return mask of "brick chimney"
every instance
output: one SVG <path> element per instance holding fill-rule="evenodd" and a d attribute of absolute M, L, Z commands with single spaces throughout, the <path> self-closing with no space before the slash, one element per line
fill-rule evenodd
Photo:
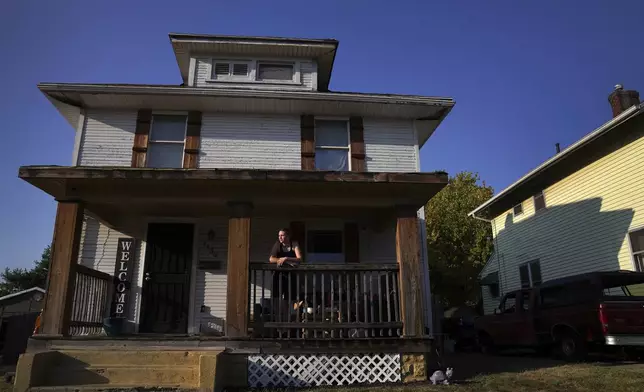
<path fill-rule="evenodd" d="M 622 85 L 619 84 L 615 86 L 615 90 L 609 95 L 608 99 L 612 109 L 613 118 L 617 116 L 629 108 L 635 105 L 639 105 L 640 103 L 639 93 L 634 90 L 624 90 Z"/>

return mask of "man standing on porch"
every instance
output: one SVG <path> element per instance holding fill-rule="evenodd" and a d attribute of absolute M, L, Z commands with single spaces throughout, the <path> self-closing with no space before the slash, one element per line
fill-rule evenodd
<path fill-rule="evenodd" d="M 281 229 L 278 233 L 278 240 L 274 245 L 270 253 L 269 262 L 284 268 L 295 267 L 302 261 L 301 251 L 299 245 L 296 241 L 291 241 L 288 229 Z M 297 301 L 298 292 L 299 288 L 297 286 L 295 274 L 286 271 L 273 273 L 273 283 L 271 292 L 273 300 L 273 313 L 275 316 L 276 304 L 279 308 L 278 301 Z M 288 318 L 289 308 L 292 304 L 288 303 L 281 307 L 284 311 L 276 313 L 280 316 L 278 321 L 283 321 L 284 316 Z M 286 310 L 286 315 L 282 314 Z"/>

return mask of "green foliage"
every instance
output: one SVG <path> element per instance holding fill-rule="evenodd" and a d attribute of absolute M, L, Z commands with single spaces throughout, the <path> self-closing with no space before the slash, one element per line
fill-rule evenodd
<path fill-rule="evenodd" d="M 492 251 L 492 234 L 490 224 L 473 218 L 466 215 L 493 195 L 493 189 L 483 183 L 478 185 L 479 177 L 477 173 L 462 172 L 449 179 L 448 185 L 430 200 L 426 206 L 427 242 L 432 293 L 438 295 L 444 307 L 466 305 L 473 306 L 480 300 L 480 288 L 478 284 L 478 275 Z"/>
<path fill-rule="evenodd" d="M 51 252 L 50 246 L 47 246 L 42 253 L 41 259 L 38 261 L 34 261 L 35 267 L 29 270 L 22 268 L 17 268 L 13 269 L 7 268 L 0 274 L 0 296 L 2 296 L 31 288 L 35 286 L 42 288 L 45 288 L 46 284 Z"/>

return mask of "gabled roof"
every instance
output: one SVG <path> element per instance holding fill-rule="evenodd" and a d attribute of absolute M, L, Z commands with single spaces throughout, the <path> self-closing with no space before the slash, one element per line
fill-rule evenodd
<path fill-rule="evenodd" d="M 4 300 L 12 298 L 32 292 L 36 291 L 37 292 L 41 292 L 43 295 L 45 292 L 45 290 L 39 287 L 33 287 L 29 289 L 28 289 L 18 292 L 10 294 L 0 297 L 0 302 Z"/>
<path fill-rule="evenodd" d="M 619 132 L 622 125 L 640 115 L 644 112 L 644 102 L 628 109 L 541 164 L 537 167 L 472 211 L 468 215 L 476 218 L 491 219 L 495 217 L 538 192 L 571 174 L 597 159 L 611 145 L 607 142 L 613 138 L 626 137 Z"/>
<path fill-rule="evenodd" d="M 318 90 L 323 91 L 328 91 L 334 60 L 339 42 L 334 39 L 316 39 L 246 36 L 212 35 L 176 33 L 170 33 L 169 36 L 184 83 L 188 83 L 190 60 L 191 55 L 199 54 L 210 55 L 219 53 L 225 55 L 256 57 L 277 57 L 315 59 L 318 65 Z"/>

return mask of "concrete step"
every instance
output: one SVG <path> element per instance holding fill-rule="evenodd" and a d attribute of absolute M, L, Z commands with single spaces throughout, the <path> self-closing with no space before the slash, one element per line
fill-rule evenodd
<path fill-rule="evenodd" d="M 95 384 L 93 385 L 72 385 L 58 386 L 36 387 L 31 387 L 29 391 L 32 392 L 107 392 L 159 392 L 159 387 L 137 386 L 112 384 L 108 385 L 104 384 Z M 175 392 L 197 392 L 199 388 L 184 388 L 164 387 L 162 391 Z"/>
<path fill-rule="evenodd" d="M 198 366 L 199 362 L 199 354 L 195 352 L 179 351 L 163 351 L 143 350 L 139 351 L 119 350 L 65 350 L 58 352 L 53 361 L 56 366 L 64 367 L 73 366 L 105 366 L 110 365 L 146 366 L 150 365 L 161 366 Z"/>
<path fill-rule="evenodd" d="M 109 386 L 113 385 L 147 387 L 196 388 L 199 382 L 198 366 L 162 366 L 154 365 L 148 366 L 110 365 L 108 366 L 89 366 L 85 367 L 77 366 L 56 367 L 50 370 L 45 385 L 52 386 L 79 386 L 98 385 Z"/>

